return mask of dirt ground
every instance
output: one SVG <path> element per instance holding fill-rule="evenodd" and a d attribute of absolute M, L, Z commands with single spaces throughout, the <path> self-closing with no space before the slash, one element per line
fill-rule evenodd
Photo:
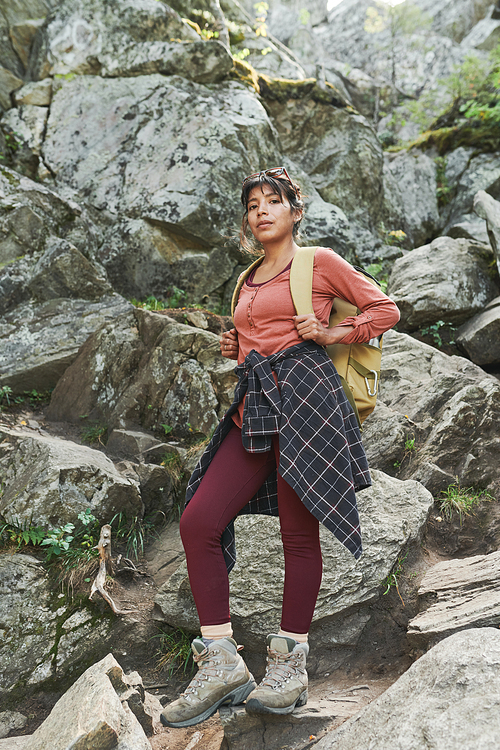
<path fill-rule="evenodd" d="M 499 548 L 500 536 L 500 503 L 491 502 L 481 504 L 474 516 L 449 522 L 441 516 L 437 505 L 432 511 L 421 543 L 407 550 L 396 585 L 390 586 L 370 608 L 371 617 L 355 649 L 344 653 L 340 666 L 310 675 L 310 700 L 330 700 L 334 706 L 332 728 L 339 725 L 385 691 L 422 654 L 411 650 L 406 639 L 407 623 L 418 611 L 418 586 L 425 572 L 440 560 L 487 553 Z M 135 670 L 139 672 L 147 689 L 165 704 L 176 696 L 189 682 L 190 677 L 178 671 L 170 674 L 168 669 L 158 670 L 159 647 L 158 628 L 152 618 L 156 591 L 170 571 L 158 563 L 158 557 L 167 550 L 173 567 L 178 550 L 172 529 L 162 529 L 142 558 L 135 562 L 140 573 L 117 576 L 110 586 L 110 592 L 116 603 L 134 610 L 134 614 L 118 618 L 114 627 L 113 643 L 121 645 L 111 649 L 126 672 Z M 218 714 L 200 725 L 184 729 L 167 729 L 158 724 L 156 734 L 150 739 L 153 750 L 223 750 L 223 732 Z M 24 429 L 43 430 L 80 442 L 76 426 L 45 424 L 42 411 L 33 411 L 23 406 L 14 412 L 0 415 L 0 422 L 12 425 L 21 423 Z M 60 695 L 44 693 L 32 696 L 16 708 L 29 719 L 22 734 L 31 734 L 46 717 Z M 257 679 L 261 678 L 264 668 L 264 655 L 259 666 L 250 665 Z M 102 599 L 94 604 L 97 611 L 104 611 L 108 605 Z"/>

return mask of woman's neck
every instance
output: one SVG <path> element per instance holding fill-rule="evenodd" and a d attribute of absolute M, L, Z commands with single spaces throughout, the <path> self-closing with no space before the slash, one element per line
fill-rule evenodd
<path fill-rule="evenodd" d="M 298 248 L 292 237 L 285 242 L 271 243 L 264 245 L 264 259 L 261 265 L 269 270 L 278 269 L 283 266 L 288 264 L 295 254 Z"/>

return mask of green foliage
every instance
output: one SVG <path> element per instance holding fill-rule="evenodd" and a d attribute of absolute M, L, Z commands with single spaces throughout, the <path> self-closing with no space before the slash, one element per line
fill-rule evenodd
<path fill-rule="evenodd" d="M 388 276 L 384 269 L 384 265 L 381 261 L 377 263 L 373 263 L 367 266 L 365 270 L 379 281 L 382 290 L 385 294 L 387 288 L 388 280 Z"/>
<path fill-rule="evenodd" d="M 268 33 L 267 23 L 266 23 L 269 6 L 267 2 L 261 0 L 253 5 L 256 15 L 255 20 L 254 29 L 256 36 L 267 37 Z"/>
<path fill-rule="evenodd" d="M 181 458 L 177 452 L 169 452 L 165 453 L 161 461 L 161 465 L 164 466 L 167 470 L 172 482 L 172 486 L 174 490 L 178 488 L 184 476 L 183 464 Z"/>
<path fill-rule="evenodd" d="M 167 436 L 172 432 L 174 428 L 170 425 L 164 424 L 159 425 L 164 428 L 165 435 Z"/>
<path fill-rule="evenodd" d="M 303 25 L 308 25 L 311 15 L 310 11 L 306 8 L 301 8 L 298 13 L 299 18 L 299 22 Z"/>
<path fill-rule="evenodd" d="M 385 589 L 382 595 L 387 595 L 394 586 L 403 605 L 405 605 L 399 590 L 399 580 L 403 574 L 404 566 L 404 562 L 408 556 L 408 552 L 406 552 L 404 556 L 399 555 L 396 562 L 388 576 L 382 581 L 382 585 Z"/>
<path fill-rule="evenodd" d="M 466 488 L 461 488 L 458 482 L 450 485 L 440 493 L 444 496 L 440 501 L 440 511 L 448 521 L 452 520 L 456 512 L 459 516 L 461 526 L 465 517 L 474 514 L 474 510 L 481 502 L 485 501 L 489 502 L 495 500 L 486 490 L 476 490 L 472 487 Z"/>
<path fill-rule="evenodd" d="M 439 156 L 434 159 L 436 166 L 436 193 L 439 207 L 443 207 L 448 203 L 451 198 L 452 188 L 449 186 L 446 174 L 446 165 L 447 161 L 445 156 Z"/>
<path fill-rule="evenodd" d="M 394 6 L 380 0 L 376 0 L 376 6 L 367 7 L 364 30 L 371 34 L 379 34 L 387 30 L 389 32 L 387 41 L 382 41 L 380 48 L 387 51 L 387 56 L 391 69 L 390 73 L 393 86 L 396 87 L 397 69 L 400 42 L 404 40 L 405 46 L 411 43 L 411 37 L 417 30 L 422 31 L 431 24 L 431 18 L 426 14 L 414 3 L 406 2 Z"/>
<path fill-rule="evenodd" d="M 170 676 L 176 671 L 180 671 L 186 675 L 194 671 L 195 667 L 191 645 L 192 635 L 180 627 L 171 633 L 161 632 L 154 638 L 159 640 L 159 647 L 157 651 L 157 659 L 156 667 L 158 671 L 162 670 L 167 668 Z"/>
<path fill-rule="evenodd" d="M 70 544 L 74 537 L 71 533 L 75 528 L 74 524 L 70 523 L 64 524 L 64 526 L 47 531 L 44 538 L 41 542 L 41 546 L 48 546 L 46 561 L 49 562 L 53 556 L 58 556 L 68 551 Z"/>
<path fill-rule="evenodd" d="M 88 424 L 81 432 L 81 440 L 89 444 L 99 443 L 104 446 L 107 440 L 108 427 L 97 422 L 93 422 Z"/>
<path fill-rule="evenodd" d="M 232 51 L 232 55 L 234 60 L 243 61 L 247 57 L 250 55 L 250 50 L 247 48 L 243 48 L 242 50 L 236 51 Z"/>
<path fill-rule="evenodd" d="M 142 519 L 136 515 L 130 522 L 125 512 L 119 512 L 113 517 L 110 523 L 114 532 L 116 543 L 121 543 L 125 545 L 125 555 L 128 557 L 134 557 L 138 559 L 139 555 L 144 553 L 144 548 L 145 544 L 150 537 L 155 534 L 155 527 L 154 520 L 150 519 Z"/>
<path fill-rule="evenodd" d="M 25 521 L 21 522 L 15 518 L 8 522 L 6 521 L 0 522 L 0 545 L 5 546 L 9 544 L 14 544 L 17 550 L 26 545 L 36 546 L 40 545 L 45 536 L 45 529 L 40 526 L 32 526 L 33 523 Z"/>
<path fill-rule="evenodd" d="M 448 328 L 452 336 L 456 328 L 445 321 L 440 320 L 435 323 L 420 329 L 420 333 L 425 336 L 426 335 L 430 335 L 433 337 L 435 344 L 440 347 L 444 344 L 441 336 L 441 329 Z M 449 343 L 453 344 L 455 343 L 451 335 Z"/>
<path fill-rule="evenodd" d="M 0 387 L 0 407 L 3 407 L 4 405 L 11 406 L 11 395 L 13 392 L 10 386 L 5 385 Z"/>
<path fill-rule="evenodd" d="M 31 406 L 35 407 L 40 406 L 49 402 L 51 397 L 52 389 L 42 391 L 38 391 L 35 389 L 28 391 L 24 391 L 22 395 L 14 395 L 11 387 L 6 385 L 1 387 L 0 388 L 0 411 L 3 411 L 9 407 L 24 403 L 28 400 Z"/>

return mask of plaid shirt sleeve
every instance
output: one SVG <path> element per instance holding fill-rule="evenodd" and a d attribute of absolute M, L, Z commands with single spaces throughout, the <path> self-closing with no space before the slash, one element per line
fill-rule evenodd
<path fill-rule="evenodd" d="M 271 449 L 272 435 L 279 433 L 280 460 L 279 473 L 297 493 L 310 512 L 322 523 L 358 558 L 362 552 L 361 536 L 355 492 L 371 485 L 370 475 L 358 425 L 334 366 L 322 347 L 312 342 L 303 342 L 268 357 L 263 357 L 253 350 L 235 371 L 239 378 L 232 405 L 220 422 L 189 481 L 186 496 L 186 505 L 195 493 L 207 468 L 233 423 L 231 418 L 246 392 L 242 431 L 243 445 L 248 452 L 263 452 Z M 241 512 L 278 515 L 277 480 L 275 471 Z M 224 532 L 221 543 L 228 571 L 234 566 L 236 559 L 234 539 L 234 526 L 232 522 Z M 277 374 L 278 387 L 272 374 Z"/>

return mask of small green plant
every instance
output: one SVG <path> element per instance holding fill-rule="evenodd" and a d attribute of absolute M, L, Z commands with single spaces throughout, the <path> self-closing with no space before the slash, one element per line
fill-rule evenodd
<path fill-rule="evenodd" d="M 425 336 L 430 334 L 439 348 L 444 344 L 441 335 L 441 329 L 448 327 L 451 334 L 456 330 L 451 324 L 441 320 L 440 320 L 435 323 L 428 326 L 424 327 L 420 330 L 420 333 Z M 452 336 L 451 337 L 449 343 L 453 345 L 455 343 Z"/>
<path fill-rule="evenodd" d="M 17 549 L 27 545 L 36 546 L 40 545 L 45 536 L 45 529 L 40 526 L 34 527 L 31 522 L 25 521 L 21 522 L 17 519 L 13 519 L 9 522 L 3 520 L 0 524 L 0 543 L 3 545 L 10 542 L 15 545 Z"/>
<path fill-rule="evenodd" d="M 167 668 L 170 676 L 176 671 L 180 671 L 185 674 L 193 672 L 195 667 L 191 645 L 192 635 L 181 628 L 177 628 L 173 633 L 160 632 L 155 638 L 159 639 L 159 647 L 157 653 L 158 660 L 156 666 L 158 671 L 163 670 Z"/>
<path fill-rule="evenodd" d="M 446 166 L 447 162 L 446 157 L 439 156 L 434 159 L 436 166 L 436 193 L 439 207 L 443 207 L 450 201 L 451 197 L 452 189 L 448 182 L 446 174 Z"/>
<path fill-rule="evenodd" d="M 82 430 L 81 437 L 82 441 L 90 444 L 99 443 L 103 446 L 106 442 L 107 438 L 108 426 L 100 424 L 96 422 L 88 425 Z"/>
<path fill-rule="evenodd" d="M 162 423 L 160 426 L 163 427 L 166 436 L 167 436 L 174 430 L 173 426 L 165 424 Z"/>
<path fill-rule="evenodd" d="M 412 437 L 407 437 L 405 441 L 405 452 L 409 452 L 408 453 L 412 452 L 416 449 L 415 446 L 415 438 L 414 436 Z"/>
<path fill-rule="evenodd" d="M 394 586 L 404 607 L 405 605 L 399 589 L 399 581 L 403 573 L 404 563 L 408 556 L 408 550 L 403 557 L 399 554 L 396 562 L 388 576 L 383 580 L 382 584 L 385 589 L 382 595 L 387 595 Z"/>
<path fill-rule="evenodd" d="M 24 391 L 25 396 L 28 398 L 29 403 L 33 406 L 37 406 L 48 403 L 50 400 L 52 392 L 52 388 L 44 391 L 38 391 L 35 389 L 28 391 Z"/>
<path fill-rule="evenodd" d="M 471 487 L 467 488 L 461 488 L 458 481 L 450 485 L 440 493 L 444 496 L 440 501 L 440 511 L 447 520 L 451 521 L 455 513 L 458 514 L 461 526 L 466 516 L 474 515 L 474 510 L 481 502 L 485 501 L 489 502 L 495 499 L 486 490 L 475 490 Z"/>
<path fill-rule="evenodd" d="M 308 25 L 311 15 L 310 11 L 306 8 L 304 7 L 299 10 L 298 14 L 299 18 L 299 22 L 303 25 Z"/>
<path fill-rule="evenodd" d="M 0 409 L 2 409 L 6 406 L 10 406 L 12 401 L 11 400 L 11 396 L 13 392 L 11 386 L 5 385 L 0 387 Z"/>
<path fill-rule="evenodd" d="M 250 51 L 248 48 L 244 48 L 241 50 L 232 52 L 232 55 L 235 60 L 243 61 L 250 55 Z"/>
<path fill-rule="evenodd" d="M 40 545 L 48 547 L 46 560 L 49 562 L 53 556 L 58 556 L 68 551 L 71 541 L 75 538 L 72 534 L 75 528 L 74 524 L 68 523 L 63 526 L 49 530 Z"/>
<path fill-rule="evenodd" d="M 383 270 L 384 267 L 382 261 L 377 263 L 373 263 L 367 266 L 365 270 L 379 281 L 382 291 L 386 293 L 388 281 L 388 275 Z"/>
<path fill-rule="evenodd" d="M 113 517 L 110 523 L 114 531 L 115 539 L 117 544 L 121 543 L 125 545 L 125 556 L 137 558 L 144 553 L 144 547 L 148 538 L 156 534 L 154 520 L 149 518 L 145 519 L 135 516 L 130 522 L 124 512 L 120 512 Z"/>
<path fill-rule="evenodd" d="M 256 13 L 254 29 L 256 36 L 267 37 L 268 33 L 267 22 L 266 24 L 269 7 L 268 3 L 261 0 L 253 5 Z"/>

